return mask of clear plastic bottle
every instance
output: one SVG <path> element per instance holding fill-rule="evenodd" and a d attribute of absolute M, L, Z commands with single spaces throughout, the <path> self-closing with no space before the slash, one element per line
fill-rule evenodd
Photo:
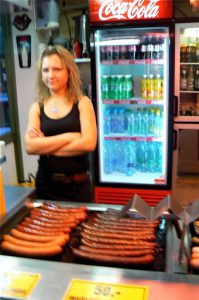
<path fill-rule="evenodd" d="M 155 111 L 154 107 L 152 107 L 150 108 L 149 121 L 149 135 L 154 135 L 155 131 Z"/>
<path fill-rule="evenodd" d="M 155 160 L 155 172 L 159 172 L 162 173 L 162 142 L 156 142 L 155 144 L 154 142 L 154 146 Z"/>
<path fill-rule="evenodd" d="M 157 100 L 162 100 L 162 79 L 160 74 L 156 74 L 154 78 L 154 99 Z"/>
<path fill-rule="evenodd" d="M 125 110 L 124 108 L 120 108 L 118 112 L 118 132 L 120 133 L 124 133 L 125 131 Z"/>
<path fill-rule="evenodd" d="M 159 108 L 157 108 L 155 112 L 155 117 L 154 132 L 155 136 L 160 137 L 161 137 L 163 126 L 163 114 L 161 109 Z"/>
<path fill-rule="evenodd" d="M 154 98 L 154 75 L 152 74 L 150 74 L 147 80 L 147 99 L 149 100 L 153 100 Z"/>
<path fill-rule="evenodd" d="M 142 99 L 147 99 L 147 82 L 148 78 L 147 80 L 147 76 L 148 75 L 144 74 L 141 80 L 141 95 Z"/>
<path fill-rule="evenodd" d="M 134 135 L 135 133 L 135 123 L 134 112 L 135 111 L 127 110 L 125 114 L 126 116 L 126 130 L 129 135 Z"/>
<path fill-rule="evenodd" d="M 148 157 L 148 147 L 147 142 L 138 142 L 137 153 L 137 160 L 139 168 L 140 171 L 143 172 L 147 172 L 148 170 L 148 163 L 147 165 Z"/>
<path fill-rule="evenodd" d="M 104 154 L 104 173 L 107 174 L 112 174 L 113 172 L 113 163 L 112 154 L 111 145 L 111 141 L 104 141 L 103 156 Z"/>
<path fill-rule="evenodd" d="M 154 173 L 156 170 L 156 155 L 155 150 L 156 152 L 154 144 L 156 142 L 149 142 L 148 145 L 148 149 L 147 164 L 147 168 L 149 172 Z"/>
<path fill-rule="evenodd" d="M 136 157 L 136 149 L 134 145 L 134 142 L 127 142 L 124 149 L 125 149 L 124 153 L 125 169 L 125 174 L 128 176 L 132 176 L 136 171 L 137 160 Z"/>
<path fill-rule="evenodd" d="M 147 108 L 144 108 L 142 115 L 142 124 L 141 133 L 145 136 L 147 136 L 149 133 L 149 113 Z"/>
<path fill-rule="evenodd" d="M 135 132 L 138 136 L 139 135 L 142 133 L 142 113 L 141 108 L 138 108 L 136 113 L 135 116 Z"/>
<path fill-rule="evenodd" d="M 111 132 L 113 133 L 117 133 L 119 132 L 118 127 L 119 127 L 118 124 L 119 126 L 118 119 L 118 110 L 115 108 L 114 107 L 111 117 Z"/>
<path fill-rule="evenodd" d="M 104 134 L 110 134 L 111 132 L 111 111 L 110 109 L 106 109 L 104 113 Z"/>
<path fill-rule="evenodd" d="M 120 162 L 121 158 L 119 154 L 119 141 L 114 141 L 116 140 L 112 141 L 111 142 L 111 149 L 112 161 L 112 165 L 113 171 L 118 171 L 120 168 Z"/>

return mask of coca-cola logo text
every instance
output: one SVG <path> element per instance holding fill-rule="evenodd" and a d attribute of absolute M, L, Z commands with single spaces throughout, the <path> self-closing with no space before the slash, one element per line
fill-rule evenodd
<path fill-rule="evenodd" d="M 147 1 L 143 0 L 136 0 L 129 2 L 122 2 L 111 0 L 107 0 L 101 4 L 98 14 L 100 20 L 105 21 L 115 19 L 119 20 L 138 19 L 152 19 L 157 17 L 159 13 L 159 5 L 160 0 L 150 0 L 146 3 L 143 3 Z"/>

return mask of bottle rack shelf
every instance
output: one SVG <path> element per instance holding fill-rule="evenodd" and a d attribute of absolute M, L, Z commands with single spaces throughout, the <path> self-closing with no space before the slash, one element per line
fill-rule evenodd
<path fill-rule="evenodd" d="M 199 94 L 199 89 L 198 91 L 194 90 L 185 90 L 187 91 L 183 90 L 180 90 L 180 93 L 185 93 L 189 94 L 190 93 L 194 93 Z"/>
<path fill-rule="evenodd" d="M 104 65 L 137 65 L 137 64 L 141 65 L 144 64 L 142 65 L 149 64 L 158 64 L 162 65 L 164 63 L 163 59 L 144 59 L 138 60 L 140 59 L 136 60 L 126 59 L 124 60 L 105 60 L 101 61 L 101 64 Z"/>
<path fill-rule="evenodd" d="M 136 99 L 120 100 L 114 100 L 104 99 L 102 100 L 103 104 L 107 105 L 110 104 L 133 104 L 154 105 L 164 105 L 164 104 L 163 100 L 150 100 Z"/>
<path fill-rule="evenodd" d="M 111 140 L 115 141 L 113 140 L 122 141 L 140 141 L 153 142 L 151 141 L 161 142 L 163 141 L 162 138 L 151 136 L 131 136 L 123 135 L 125 136 L 118 135 L 114 135 L 116 136 L 110 135 L 112 136 L 106 136 L 105 135 L 104 140 Z"/>

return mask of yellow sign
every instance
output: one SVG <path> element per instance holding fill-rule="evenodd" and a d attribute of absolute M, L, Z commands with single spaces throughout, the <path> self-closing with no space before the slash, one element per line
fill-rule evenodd
<path fill-rule="evenodd" d="M 63 300 L 83 300 L 81 299 L 88 300 L 148 300 L 148 287 L 123 284 L 116 284 L 108 283 L 94 282 L 83 280 L 73 279 L 65 295 Z"/>
<path fill-rule="evenodd" d="M 4 275 L 0 275 L 0 296 L 8 297 L 12 297 L 22 299 L 26 299 L 30 294 L 40 278 L 40 275 L 38 274 L 10 272 L 6 272 L 2 274 Z"/>

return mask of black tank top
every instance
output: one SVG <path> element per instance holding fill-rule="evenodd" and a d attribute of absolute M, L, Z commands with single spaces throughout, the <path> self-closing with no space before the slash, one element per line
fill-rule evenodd
<path fill-rule="evenodd" d="M 39 168 L 45 172 L 52 173 L 63 173 L 67 175 L 71 175 L 88 171 L 88 154 L 85 155 L 81 155 L 72 157 L 58 157 L 50 155 L 44 155 L 40 156 L 39 163 Z M 40 114 L 41 130 L 45 136 L 51 136 L 63 133 L 70 132 L 80 132 L 80 120 L 79 115 L 78 104 L 75 103 L 72 108 L 70 112 L 65 116 L 59 119 L 51 119 L 45 114 L 43 104 L 40 109 Z"/>

